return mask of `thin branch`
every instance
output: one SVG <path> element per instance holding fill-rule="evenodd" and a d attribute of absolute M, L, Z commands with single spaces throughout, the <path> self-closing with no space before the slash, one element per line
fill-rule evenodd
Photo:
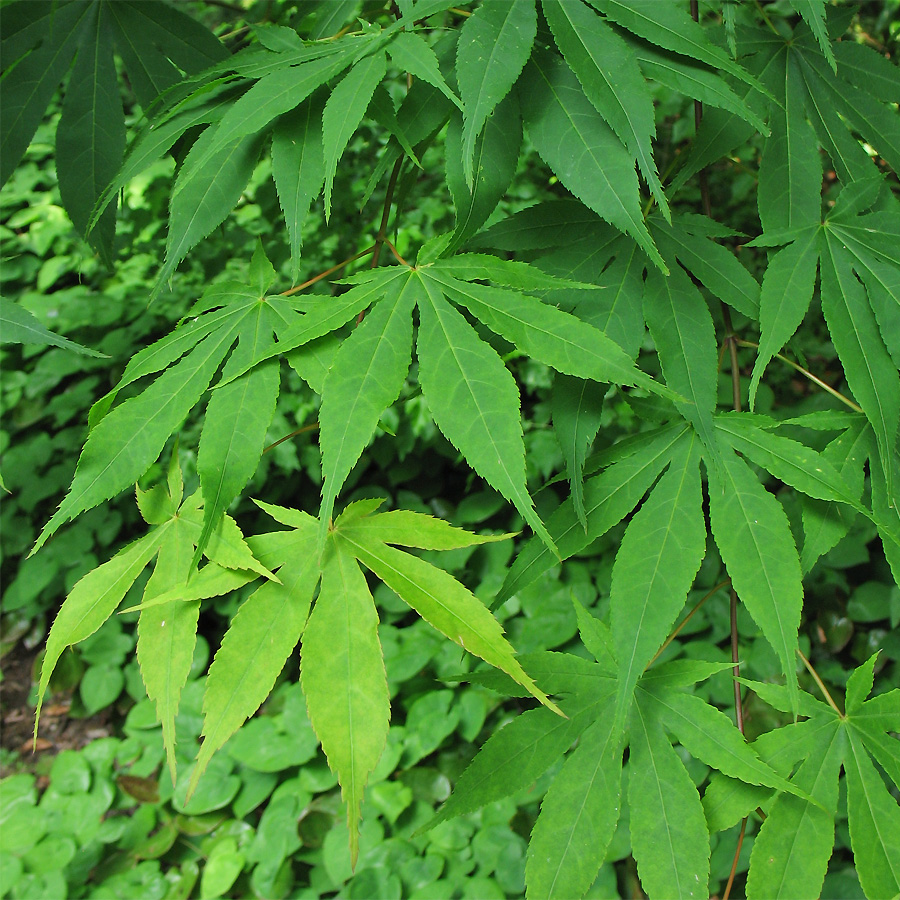
<path fill-rule="evenodd" d="M 709 598 L 717 592 L 731 583 L 730 579 L 726 579 L 715 586 L 705 595 L 698 601 L 685 618 L 673 631 L 647 665 L 647 669 L 659 657 L 683 629 Z"/>
<path fill-rule="evenodd" d="M 375 250 L 375 244 L 359 252 L 301 284 L 282 292 L 280 296 L 290 296 L 312 285 L 325 278 L 359 258 L 368 254 Z"/>
<path fill-rule="evenodd" d="M 263 450 L 263 454 L 267 453 L 282 443 L 290 439 L 303 433 L 318 429 L 320 423 L 316 422 L 295 430 L 276 441 L 268 446 Z"/>
<path fill-rule="evenodd" d="M 863 409 L 853 401 L 848 398 L 803 367 L 787 358 L 779 353 L 777 353 L 773 356 L 802 374 L 814 383 L 842 402 L 855 412 L 864 413 Z M 735 338 L 736 343 L 740 346 L 750 347 L 758 349 L 759 344 L 741 339 Z"/>
<path fill-rule="evenodd" d="M 829 704 L 842 719 L 844 715 L 840 710 L 818 674 L 815 670 L 810 662 L 798 648 L 796 652 L 800 657 L 809 672 L 826 700 Z"/>
<path fill-rule="evenodd" d="M 734 857 L 731 869 L 725 890 L 722 896 L 722 900 L 728 900 L 736 872 L 746 828 L 747 818 L 745 817 L 742 821 L 737 844 L 737 850 Z"/>

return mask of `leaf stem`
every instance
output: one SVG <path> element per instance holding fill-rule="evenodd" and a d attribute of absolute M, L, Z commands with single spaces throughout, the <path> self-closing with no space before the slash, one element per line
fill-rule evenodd
<path fill-rule="evenodd" d="M 318 421 L 295 430 L 269 445 L 263 450 L 263 454 L 267 453 L 285 441 L 306 432 L 318 429 L 319 425 Z"/>
<path fill-rule="evenodd" d="M 733 861 L 727 884 L 722 896 L 722 900 L 728 900 L 735 876 L 744 837 L 747 821 L 746 816 L 742 821 L 737 844 L 737 849 Z"/>
<path fill-rule="evenodd" d="M 301 284 L 282 292 L 280 296 L 290 296 L 321 280 L 359 258 L 373 252 L 376 248 L 375 244 L 359 252 Z"/>
<path fill-rule="evenodd" d="M 815 670 L 812 665 L 799 648 L 795 651 L 800 657 L 809 672 L 826 700 L 829 704 L 842 719 L 844 715 L 840 710 L 818 674 Z"/>
<path fill-rule="evenodd" d="M 730 579 L 726 579 L 714 587 L 698 601 L 685 618 L 673 631 L 660 648 L 648 664 L 647 669 L 660 656 L 700 608 L 704 605 L 706 601 L 718 591 L 727 586 L 731 583 Z"/>
<path fill-rule="evenodd" d="M 810 380 L 854 411 L 860 413 L 864 412 L 860 406 L 848 398 L 806 369 L 779 353 L 775 353 L 775 357 L 805 376 Z M 735 338 L 738 345 L 747 347 L 758 348 L 759 344 L 741 339 Z"/>

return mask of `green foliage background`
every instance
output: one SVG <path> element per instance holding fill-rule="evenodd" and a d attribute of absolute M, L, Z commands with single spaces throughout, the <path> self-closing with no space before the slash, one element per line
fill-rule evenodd
<path fill-rule="evenodd" d="M 6 2 L 3 6 L 2 301 L 3 653 L 46 645 L 30 703 L 65 690 L 73 717 L 110 711 L 117 734 L 36 764 L 4 748 L 0 896 L 596 897 L 721 895 L 734 867 L 733 896 L 893 897 L 900 889 L 898 785 L 898 458 L 900 294 L 896 37 L 887 4 L 701 2 L 695 26 L 687 3 L 639 0 L 442 2 L 181 4 Z M 742 678 L 742 735 L 734 726 L 733 637 Z"/>

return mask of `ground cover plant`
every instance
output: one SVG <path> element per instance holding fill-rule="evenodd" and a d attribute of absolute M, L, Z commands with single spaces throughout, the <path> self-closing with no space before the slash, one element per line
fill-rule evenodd
<path fill-rule="evenodd" d="M 61 583 L 68 593 L 48 633 L 35 695 L 36 719 L 60 670 L 73 665 L 86 713 L 129 695 L 128 744 L 62 757 L 40 802 L 28 774 L 6 783 L 9 813 L 34 827 L 3 860 L 11 891 L 56 890 L 137 890 L 268 895 L 425 895 L 577 897 L 641 890 L 649 896 L 895 896 L 900 890 L 900 779 L 898 662 L 900 495 L 900 214 L 897 203 L 900 79 L 869 11 L 818 0 L 767 3 L 589 0 L 252 3 L 233 9 L 95 1 L 4 5 L 2 175 L 18 194 L 4 241 L 27 229 L 31 256 L 15 261 L 0 314 L 20 374 L 11 403 L 26 426 L 44 417 L 22 401 L 39 369 L 50 389 L 83 366 L 77 403 L 54 408 L 58 447 L 44 434 L 44 460 L 69 452 L 48 484 L 30 486 L 13 443 L 10 486 L 19 515 L 40 501 L 59 501 L 26 548 L 3 609 L 30 628 Z M 66 76 L 54 142 L 60 213 L 47 224 L 31 214 L 35 133 Z M 66 225 L 61 210 L 94 251 L 84 274 L 110 271 L 109 334 L 86 332 L 97 296 L 59 279 L 78 272 L 77 255 L 52 251 Z M 472 745 L 492 714 L 478 754 L 449 766 L 455 790 L 434 817 L 426 805 L 444 797 L 406 776 L 456 731 Z M 79 842 L 40 824 L 42 807 L 60 809 L 94 784 L 98 829 Z M 403 488 L 423 447 L 468 471 L 462 489 Z M 117 862 L 92 875 L 129 796 L 147 800 Z M 329 840 L 301 828 L 318 793 L 335 800 L 338 780 L 344 826 Z M 200 854 L 180 839 L 191 828 L 175 816 L 228 809 Z M 440 843 L 480 846 L 487 861 L 450 876 Z M 279 853 L 253 843 L 240 820 L 259 809 L 256 834 L 290 833 Z M 145 297 L 123 298 L 121 271 L 153 272 Z M 207 675 L 200 613 L 221 620 Z M 249 758 L 259 744 L 284 748 L 278 763 Z M 168 202 L 168 221 L 139 201 L 150 191 Z M 522 863 L 522 884 L 494 860 L 504 853 Z M 131 779 L 107 787 L 112 765 L 132 765 Z M 872 623 L 849 646 L 848 622 Z M 513 828 L 517 802 L 535 807 Z M 87 428 L 76 466 L 70 444 Z M 73 563 L 59 545 L 94 557 Z"/>

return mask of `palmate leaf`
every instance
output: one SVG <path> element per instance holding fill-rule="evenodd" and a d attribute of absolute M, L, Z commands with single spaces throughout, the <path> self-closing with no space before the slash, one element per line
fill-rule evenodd
<path fill-rule="evenodd" d="M 667 271 L 641 216 L 637 178 L 633 159 L 585 95 L 582 86 L 563 60 L 550 52 L 534 54 L 520 82 L 520 92 L 526 129 L 539 154 L 551 168 L 566 188 L 587 206 L 617 228 L 631 235 L 660 270 Z"/>
<path fill-rule="evenodd" d="M 680 443 L 688 439 L 686 426 L 680 423 L 642 435 L 631 453 L 598 475 L 585 481 L 584 502 L 588 526 L 586 532 L 576 513 L 571 499 L 564 502 L 549 520 L 548 527 L 563 560 L 578 552 L 618 523 L 633 509 L 669 462 Z M 532 540 L 519 555 L 511 567 L 493 605 L 498 605 L 532 582 L 560 560 L 539 540 Z"/>
<path fill-rule="evenodd" d="M 272 145 L 272 169 L 280 204 L 285 217 L 291 247 L 291 279 L 295 284 L 299 274 L 300 249 L 302 244 L 302 228 L 311 204 L 321 189 L 325 175 L 321 125 L 324 98 L 314 96 L 303 103 L 293 111 L 281 117 L 275 126 Z"/>
<path fill-rule="evenodd" d="M 527 897 L 569 898 L 582 896 L 595 879 L 618 821 L 623 747 L 621 729 L 609 728 L 608 719 L 613 713 L 612 697 L 599 706 L 594 723 L 581 737 L 577 748 L 567 759 L 545 796 L 529 843 L 526 866 Z"/>
<path fill-rule="evenodd" d="M 667 277 L 654 270 L 649 270 L 644 298 L 645 317 L 655 343 L 663 373 L 669 387 L 688 400 L 676 403 L 677 410 L 693 425 L 711 456 L 718 461 L 719 453 L 714 432 L 713 417 L 717 392 L 717 346 L 712 318 L 705 300 L 682 269 L 675 267 Z"/>
<path fill-rule="evenodd" d="M 669 208 L 652 154 L 651 140 L 655 135 L 655 124 L 651 94 L 627 43 L 581 2 L 562 2 L 558 0 L 542 0 L 542 8 L 560 51 L 583 87 L 586 95 L 636 160 L 639 168 L 663 214 L 670 219 Z"/>
<path fill-rule="evenodd" d="M 673 454 L 667 470 L 632 519 L 623 537 L 613 566 L 610 593 L 610 621 L 618 668 L 615 730 L 623 729 L 635 687 L 644 670 L 662 643 L 683 606 L 704 555 L 706 540 L 706 526 L 702 508 L 699 442 L 692 434 Z"/>
<path fill-rule="evenodd" d="M 323 487 L 320 520 L 323 531 L 329 527 L 335 499 L 344 481 L 373 435 L 379 419 L 386 408 L 396 401 L 405 382 L 411 361 L 412 331 L 412 314 L 415 301 L 415 276 L 411 273 L 390 283 L 382 300 L 376 304 L 363 321 L 341 345 L 324 382 L 320 412 L 320 446 L 322 454 Z"/>
<path fill-rule="evenodd" d="M 441 287 L 435 280 L 419 275 L 409 281 L 416 291 L 420 320 L 417 340 L 420 384 L 438 427 L 465 457 L 473 469 L 516 506 L 533 530 L 552 548 L 553 542 L 535 511 L 525 483 L 525 462 L 518 390 L 514 380 L 495 351 L 480 339 L 465 319 L 443 299 Z"/>
<path fill-rule="evenodd" d="M 489 115 L 513 87 L 530 55 L 536 31 L 537 20 L 534 0 L 522 0 L 513 4 L 502 0 L 486 0 L 466 21 L 461 30 L 457 50 L 456 74 L 464 109 L 464 121 L 462 133 L 462 166 L 466 184 L 473 190 L 475 178 L 474 158 L 476 142 Z"/>
<path fill-rule="evenodd" d="M 785 513 L 778 501 L 766 491 L 748 467 L 729 450 L 723 453 L 721 467 L 708 469 L 709 482 L 710 516 L 712 531 L 736 592 L 776 653 L 785 675 L 792 708 L 796 713 L 799 700 L 795 660 L 803 592 L 799 560 Z"/>
<path fill-rule="evenodd" d="M 322 583 L 318 598 L 303 633 L 301 679 L 311 722 L 333 771 L 338 775 L 347 809 L 347 822 L 350 833 L 351 864 L 355 866 L 358 855 L 358 825 L 363 792 L 367 780 L 382 754 L 389 730 L 390 697 L 378 631 L 378 616 L 364 576 L 352 554 L 352 550 L 338 537 L 331 542 L 322 569 Z"/>
<path fill-rule="evenodd" d="M 601 425 L 602 403 L 607 390 L 606 386 L 589 380 L 576 378 L 558 373 L 554 379 L 551 398 L 551 410 L 554 432 L 563 454 L 570 483 L 572 500 L 576 514 L 587 532 L 587 519 L 584 504 L 583 470 L 585 457 L 589 446 L 596 436 Z"/>
<path fill-rule="evenodd" d="M 522 139 L 522 125 L 517 94 L 508 94 L 494 109 L 474 143 L 472 184 L 468 184 L 463 169 L 463 126 L 459 117 L 453 115 L 448 126 L 446 140 L 446 168 L 447 182 L 456 210 L 456 227 L 443 253 L 448 255 L 461 246 L 484 224 L 508 189 L 516 170 Z"/>
<path fill-rule="evenodd" d="M 847 382 L 862 407 L 873 429 L 878 445 L 889 494 L 893 491 L 890 461 L 896 450 L 900 420 L 900 376 L 884 345 L 864 288 L 852 271 L 852 260 L 837 240 L 831 237 L 825 228 L 821 248 L 821 287 L 823 312 L 836 350 L 843 366 Z"/>

